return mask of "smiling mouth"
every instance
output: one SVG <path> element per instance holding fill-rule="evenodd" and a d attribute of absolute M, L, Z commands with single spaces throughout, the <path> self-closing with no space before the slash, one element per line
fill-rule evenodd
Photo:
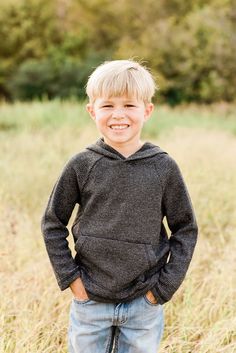
<path fill-rule="evenodd" d="M 130 126 L 127 124 L 113 124 L 109 126 L 112 130 L 123 130 L 128 128 Z"/>

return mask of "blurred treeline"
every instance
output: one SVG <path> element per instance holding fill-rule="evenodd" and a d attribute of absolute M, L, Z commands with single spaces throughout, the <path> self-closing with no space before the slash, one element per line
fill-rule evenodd
<path fill-rule="evenodd" d="M 174 104 L 189 102 L 211 103 L 219 100 L 236 101 L 236 33 L 235 29 L 236 17 L 236 7 L 234 0 L 120 0 L 114 1 L 100 0 L 1 0 L 0 8 L 0 99 L 15 100 L 13 99 L 29 100 L 36 98 L 72 97 L 85 98 L 84 86 L 91 71 L 104 60 L 131 58 L 143 61 L 152 71 L 160 88 L 157 100 Z"/>

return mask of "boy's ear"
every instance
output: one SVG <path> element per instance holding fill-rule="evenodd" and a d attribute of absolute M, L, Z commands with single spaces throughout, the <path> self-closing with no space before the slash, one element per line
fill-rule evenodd
<path fill-rule="evenodd" d="M 145 121 L 147 121 L 150 117 L 154 109 L 154 104 L 152 103 L 147 103 L 145 107 Z"/>
<path fill-rule="evenodd" d="M 86 103 L 86 109 L 89 114 L 94 121 L 96 117 L 95 115 L 94 108 L 94 107 L 92 103 L 88 103 L 87 105 Z"/>

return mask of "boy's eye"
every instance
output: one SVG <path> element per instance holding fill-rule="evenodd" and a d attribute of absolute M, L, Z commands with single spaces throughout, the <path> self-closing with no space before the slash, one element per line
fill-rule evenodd
<path fill-rule="evenodd" d="M 111 105 L 107 104 L 105 105 L 103 105 L 102 108 L 113 108 L 113 105 L 109 104 Z M 126 104 L 125 107 L 131 108 L 129 107 L 134 107 L 136 106 L 131 104 Z"/>

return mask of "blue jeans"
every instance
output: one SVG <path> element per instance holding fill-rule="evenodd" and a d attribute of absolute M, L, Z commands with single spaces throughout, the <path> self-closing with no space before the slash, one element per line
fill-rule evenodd
<path fill-rule="evenodd" d="M 164 313 L 162 304 L 151 304 L 145 295 L 144 295 L 131 301 L 124 303 L 102 303 L 88 299 L 89 300 L 81 301 L 73 298 L 71 303 L 70 310 L 68 337 L 68 343 L 69 353 L 156 353 L 162 337 L 164 328 Z"/>

